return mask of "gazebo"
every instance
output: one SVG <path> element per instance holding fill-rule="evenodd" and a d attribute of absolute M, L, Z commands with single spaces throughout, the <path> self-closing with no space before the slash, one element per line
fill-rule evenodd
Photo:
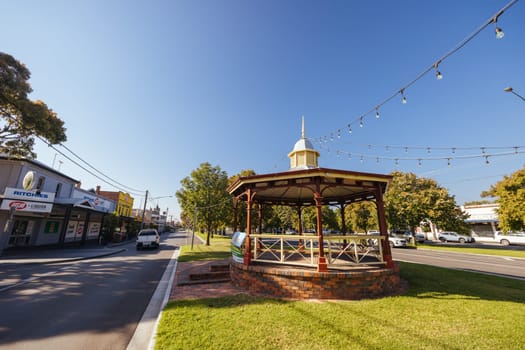
<path fill-rule="evenodd" d="M 302 136 L 290 154 L 290 170 L 283 172 L 241 177 L 229 186 L 228 191 L 234 198 L 234 231 L 237 231 L 239 203 L 245 202 L 247 212 L 243 262 L 231 261 L 232 282 L 240 287 L 257 292 L 267 292 L 287 297 L 301 297 L 354 299 L 391 294 L 399 291 L 401 283 L 398 266 L 393 263 L 388 237 L 383 200 L 383 195 L 392 176 L 386 175 L 322 168 L 318 167 L 317 161 L 319 154 L 305 136 L 303 119 Z M 345 225 L 345 206 L 361 201 L 372 201 L 376 204 L 380 235 L 349 234 Z M 268 205 L 283 205 L 296 208 L 298 214 L 297 233 L 293 235 L 262 233 L 262 208 Z M 340 234 L 328 234 L 323 231 L 322 206 L 338 206 L 340 210 L 343 226 Z M 316 233 L 303 233 L 301 209 L 309 206 L 316 207 Z M 257 210 L 257 231 L 253 231 L 252 213 Z"/>

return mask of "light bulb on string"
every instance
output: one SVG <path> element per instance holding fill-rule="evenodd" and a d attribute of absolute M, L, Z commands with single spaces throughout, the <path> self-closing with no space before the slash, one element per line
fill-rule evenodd
<path fill-rule="evenodd" d="M 348 130 L 349 134 L 352 134 L 352 129 L 351 124 L 348 124 Z"/>
<path fill-rule="evenodd" d="M 397 167 L 399 165 L 398 160 L 396 157 L 395 162 L 395 166 Z"/>
<path fill-rule="evenodd" d="M 405 151 L 405 153 L 408 153 L 408 147 L 404 147 Z"/>
<path fill-rule="evenodd" d="M 348 153 L 348 159 L 351 160 L 352 158 L 352 157 L 351 153 Z"/>
<path fill-rule="evenodd" d="M 431 148 L 429 147 L 427 147 L 427 153 L 430 154 L 431 152 Z"/>
<path fill-rule="evenodd" d="M 503 38 L 505 34 L 504 33 L 502 29 L 498 27 L 496 27 L 495 32 L 496 34 L 496 38 L 499 39 Z"/>
<path fill-rule="evenodd" d="M 422 164 L 421 159 L 418 159 L 418 167 L 421 167 Z"/>
<path fill-rule="evenodd" d="M 452 148 L 452 153 L 455 154 L 456 150 L 456 148 Z"/>
<path fill-rule="evenodd" d="M 515 153 L 516 154 L 518 154 L 518 147 L 514 147 Z"/>
<path fill-rule="evenodd" d="M 342 138 L 341 137 L 341 131 L 342 130 L 338 129 L 337 136 L 338 139 Z"/>
<path fill-rule="evenodd" d="M 400 93 L 402 97 L 402 104 L 406 104 L 407 102 L 407 100 L 405 96 L 404 95 L 404 89 L 402 89 L 401 88 Z"/>
<path fill-rule="evenodd" d="M 490 165 L 489 158 L 488 156 L 485 156 L 485 160 L 487 161 L 485 161 L 486 165 Z"/>
<path fill-rule="evenodd" d="M 334 137 L 332 132 L 330 135 L 330 141 L 334 141 Z"/>
<path fill-rule="evenodd" d="M 379 111 L 379 107 L 376 107 L 376 114 L 375 115 L 376 119 L 379 119 L 380 118 Z"/>
<path fill-rule="evenodd" d="M 481 147 L 482 154 L 485 154 L 485 147 Z"/>
<path fill-rule="evenodd" d="M 376 157 L 376 163 L 379 164 L 379 157 Z"/>
<path fill-rule="evenodd" d="M 441 80 L 443 77 L 441 73 L 438 68 L 438 67 L 441 62 L 440 60 L 438 61 L 434 64 L 434 67 L 437 80 Z"/>
<path fill-rule="evenodd" d="M 359 126 L 362 128 L 363 126 L 363 115 L 362 117 L 361 115 L 360 120 Z"/>
<path fill-rule="evenodd" d="M 447 166 L 450 167 L 451 165 L 451 158 L 447 158 Z"/>
<path fill-rule="evenodd" d="M 364 158 L 362 155 L 360 158 L 360 163 L 362 164 L 364 162 Z"/>
<path fill-rule="evenodd" d="M 503 12 L 501 10 L 492 20 L 493 24 L 494 22 L 495 30 L 495 34 L 497 39 L 501 39 L 503 38 L 505 34 L 501 28 L 497 26 L 497 23 L 499 15 Z"/>

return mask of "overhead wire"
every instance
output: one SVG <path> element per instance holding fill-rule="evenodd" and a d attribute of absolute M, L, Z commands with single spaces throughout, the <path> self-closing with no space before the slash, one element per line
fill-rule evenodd
<path fill-rule="evenodd" d="M 58 149 L 52 144 L 43 137 L 36 134 L 31 134 L 40 140 L 49 147 L 50 147 L 64 157 L 74 164 L 88 173 L 106 184 L 111 186 L 124 192 L 128 192 L 136 196 L 144 196 L 145 191 L 134 189 L 128 186 L 124 185 L 108 176 L 103 173 L 97 169 L 61 143 L 58 144 L 63 147 L 84 163 L 86 164 L 101 175 L 109 179 L 109 181 L 103 178 L 89 170 Z M 20 126 L 20 127 L 25 128 L 18 119 L 9 115 L 5 115 L 10 119 Z M 11 104 L 15 105 L 14 103 Z"/>
<path fill-rule="evenodd" d="M 424 70 L 394 93 L 380 102 L 345 125 L 328 134 L 311 139 L 314 142 L 318 143 L 327 142 L 329 138 L 332 142 L 334 139 L 334 134 L 336 134 L 340 137 L 342 130 L 348 129 L 348 133 L 352 133 L 352 125 L 359 123 L 359 127 L 363 127 L 363 121 L 365 117 L 375 112 L 376 119 L 379 119 L 379 109 L 384 105 L 400 95 L 404 104 L 406 103 L 405 91 L 431 71 L 434 70 L 441 75 L 437 68 L 442 62 L 461 49 L 489 25 L 496 23 L 499 17 L 519 0 L 512 0 L 492 16 L 473 32 L 440 58 L 435 61 L 432 65 Z M 500 39 L 502 36 L 498 36 Z"/>

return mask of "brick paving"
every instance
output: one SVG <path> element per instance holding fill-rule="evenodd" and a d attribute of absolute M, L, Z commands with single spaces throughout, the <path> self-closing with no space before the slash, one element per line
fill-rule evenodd
<path fill-rule="evenodd" d="M 230 260 L 214 260 L 212 261 L 203 261 L 181 262 L 177 263 L 177 270 L 170 296 L 170 300 L 193 299 L 221 297 L 247 293 L 237 288 L 230 282 L 201 281 L 207 283 L 187 284 L 190 279 L 190 274 L 204 274 L 209 272 L 211 265 L 224 264 L 228 264 Z"/>

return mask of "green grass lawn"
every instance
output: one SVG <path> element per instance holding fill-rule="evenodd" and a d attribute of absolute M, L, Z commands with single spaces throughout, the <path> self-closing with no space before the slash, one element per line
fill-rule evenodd
<path fill-rule="evenodd" d="M 155 349 L 375 349 L 525 349 L 525 282 L 498 277 L 401 262 L 401 275 L 410 285 L 408 292 L 401 296 L 370 300 L 352 301 L 288 301 L 242 295 L 230 297 L 188 300 L 170 302 L 166 307 L 159 325 Z M 204 258 L 214 256 L 220 249 L 200 247 L 200 254 L 195 254 L 183 246 L 180 256 Z"/>
<path fill-rule="evenodd" d="M 199 260 L 205 260 L 224 259 L 231 256 L 231 237 L 225 236 L 218 236 L 216 235 L 210 239 L 210 243 L 209 247 L 204 244 L 194 244 L 193 251 L 190 245 L 181 246 L 181 252 L 178 259 L 179 262 L 183 262 Z M 205 242 L 206 236 L 201 233 L 197 233 Z"/>

